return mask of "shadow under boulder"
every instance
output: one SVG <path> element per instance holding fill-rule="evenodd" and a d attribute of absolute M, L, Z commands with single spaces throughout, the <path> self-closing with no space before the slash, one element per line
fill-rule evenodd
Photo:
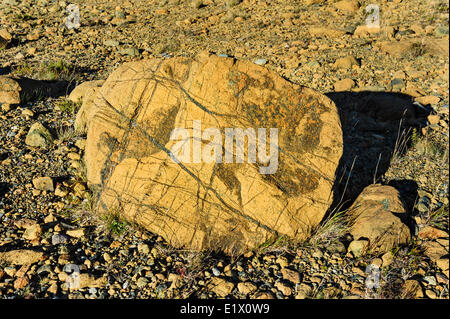
<path fill-rule="evenodd" d="M 0 104 L 18 104 L 49 97 L 58 97 L 65 94 L 69 90 L 70 84 L 68 81 L 58 80 L 38 80 L 22 77 L 0 76 Z"/>

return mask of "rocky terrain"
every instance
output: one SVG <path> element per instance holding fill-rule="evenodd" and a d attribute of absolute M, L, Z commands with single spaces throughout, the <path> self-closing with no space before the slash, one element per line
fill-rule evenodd
<path fill-rule="evenodd" d="M 0 8 L 0 298 L 238 298 L 448 298 L 449 260 L 448 192 L 449 188 L 448 99 L 449 53 L 448 2 L 439 0 L 378 1 L 381 28 L 366 28 L 368 1 L 279 0 L 275 1 L 240 0 L 166 1 L 72 1 L 80 7 L 81 25 L 69 31 L 64 23 L 68 2 L 44 0 L 33 1 L 3 0 Z M 96 214 L 97 193 L 89 188 L 84 159 L 87 135 L 74 130 L 75 119 L 81 103 L 69 95 L 73 88 L 86 81 L 104 80 L 123 63 L 151 58 L 194 57 L 204 51 L 252 62 L 279 74 L 291 82 L 311 88 L 329 97 L 338 107 L 343 132 L 344 154 L 338 168 L 334 208 L 308 239 L 300 242 L 281 236 L 250 251 L 228 255 L 210 249 L 201 252 L 174 248 L 161 237 L 114 214 L 104 215 Z M 383 218 L 375 218 L 371 224 L 350 217 L 358 209 L 370 219 L 373 206 L 383 211 Z M 395 227 L 394 233 L 380 234 L 374 231 L 376 223 L 382 230 L 391 220 Z M 70 290 L 74 271 L 67 265 L 76 265 L 80 286 Z M 21 77 L 37 80 L 12 80 Z M 373 242 L 382 237 L 377 248 Z"/>

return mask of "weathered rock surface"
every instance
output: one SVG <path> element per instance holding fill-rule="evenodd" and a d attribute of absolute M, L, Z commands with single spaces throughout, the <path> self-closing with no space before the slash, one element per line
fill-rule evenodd
<path fill-rule="evenodd" d="M 410 237 L 410 229 L 404 224 L 399 216 L 406 216 L 406 210 L 401 200 L 400 195 L 396 189 L 390 186 L 385 186 L 374 184 L 366 187 L 349 210 L 349 214 L 353 219 L 353 223 L 350 232 L 353 236 L 355 240 L 365 239 L 369 240 L 368 250 L 381 253 L 389 251 L 400 244 L 407 243 Z"/>
<path fill-rule="evenodd" d="M 220 247 L 227 249 L 239 249 L 256 246 L 275 236 L 282 234 L 298 239 L 304 239 L 312 228 L 321 221 L 333 198 L 331 191 L 337 166 L 342 153 L 342 134 L 339 117 L 334 103 L 326 97 L 310 89 L 290 83 L 271 71 L 252 63 L 202 53 L 194 61 L 186 58 L 158 59 L 128 63 L 113 72 L 98 92 L 95 99 L 84 101 L 80 113 L 89 110 L 87 126 L 87 143 L 85 152 L 88 180 L 91 185 L 102 185 L 99 213 L 121 212 L 126 219 L 133 221 L 164 237 L 173 245 L 193 248 Z M 223 132 L 225 128 L 277 128 L 279 151 L 278 168 L 275 174 L 261 175 L 260 168 L 267 166 L 267 162 L 245 163 L 175 163 L 169 152 L 178 141 L 169 139 L 173 128 L 186 128 L 192 137 L 194 120 L 201 120 L 202 129 L 213 127 Z M 248 152 L 244 151 L 244 159 L 248 160 Z M 203 144 L 210 141 L 203 137 Z"/>

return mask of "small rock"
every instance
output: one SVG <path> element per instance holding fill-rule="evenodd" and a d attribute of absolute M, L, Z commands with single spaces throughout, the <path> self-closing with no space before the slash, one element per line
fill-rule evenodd
<path fill-rule="evenodd" d="M 334 88 L 336 92 L 348 91 L 352 89 L 355 85 L 355 83 L 352 79 L 346 78 L 347 79 L 340 80 L 336 82 L 335 81 Z"/>
<path fill-rule="evenodd" d="M 22 289 L 26 287 L 29 283 L 29 281 L 27 277 L 26 276 L 18 278 L 14 282 L 14 288 L 17 289 Z"/>
<path fill-rule="evenodd" d="M 44 223 L 51 223 L 56 221 L 56 219 L 53 214 L 51 214 L 47 215 L 44 219 Z"/>
<path fill-rule="evenodd" d="M 10 33 L 5 29 L 0 29 L 0 49 L 4 49 L 8 46 L 12 39 L 12 37 Z"/>
<path fill-rule="evenodd" d="M 334 5 L 340 10 L 351 12 L 357 12 L 360 6 L 358 1 L 356 0 L 343 0 L 335 3 Z"/>
<path fill-rule="evenodd" d="M 439 124 L 440 120 L 440 116 L 438 115 L 429 115 L 427 118 L 428 121 L 430 125 Z"/>
<path fill-rule="evenodd" d="M 53 138 L 51 134 L 41 123 L 37 122 L 32 125 L 26 137 L 25 141 L 26 145 L 34 147 L 44 147 L 50 144 L 53 140 Z"/>
<path fill-rule="evenodd" d="M 282 292 L 284 296 L 290 296 L 292 293 L 292 289 L 288 286 L 285 284 L 281 282 L 277 282 L 276 284 L 275 282 L 275 287 L 281 292 Z"/>
<path fill-rule="evenodd" d="M 92 275 L 87 273 L 83 273 L 79 275 L 79 288 L 73 287 L 77 289 L 90 288 L 101 288 L 105 286 L 107 281 L 105 277 L 101 277 L 97 279 Z"/>
<path fill-rule="evenodd" d="M 441 259 L 441 257 L 448 255 L 448 241 L 447 239 L 446 246 L 442 244 L 437 241 L 426 241 L 422 246 L 424 249 L 424 254 L 430 258 L 432 260 L 436 262 Z"/>
<path fill-rule="evenodd" d="M 410 239 L 411 234 L 408 226 L 404 224 L 400 216 L 407 217 L 406 209 L 398 191 L 393 187 L 385 185 L 373 184 L 364 189 L 349 209 L 349 214 L 354 220 L 351 226 L 350 232 L 354 239 L 360 239 L 369 240 L 370 245 L 369 247 L 372 252 L 384 253 L 401 244 L 407 243 Z M 357 254 L 361 253 L 360 249 L 364 248 L 364 243 L 357 242 L 352 245 L 350 242 L 349 250 Z"/>
<path fill-rule="evenodd" d="M 137 281 L 136 286 L 137 284 L 137 287 L 142 289 L 143 288 L 148 285 L 148 279 L 144 277 L 140 277 Z"/>
<path fill-rule="evenodd" d="M 380 258 L 374 258 L 371 262 L 371 264 L 379 268 L 381 268 L 383 264 L 383 260 Z"/>
<path fill-rule="evenodd" d="M 415 102 L 418 102 L 423 105 L 431 105 L 439 103 L 440 100 L 442 100 L 438 97 L 433 95 L 427 95 L 429 96 L 424 96 L 415 98 Z"/>
<path fill-rule="evenodd" d="M 287 258 L 283 256 L 279 256 L 276 260 L 276 263 L 280 265 L 283 268 L 288 266 L 288 262 Z"/>
<path fill-rule="evenodd" d="M 260 65 L 265 65 L 267 63 L 267 59 L 256 59 L 254 62 L 255 64 Z"/>
<path fill-rule="evenodd" d="M 104 41 L 104 45 L 107 46 L 111 47 L 115 47 L 119 46 L 120 42 L 119 44 L 119 41 L 111 39 L 107 39 L 109 40 Z"/>
<path fill-rule="evenodd" d="M 137 248 L 139 253 L 142 254 L 146 255 L 150 253 L 150 249 L 148 245 L 144 243 L 139 243 L 141 244 L 138 244 Z"/>
<path fill-rule="evenodd" d="M 79 139 L 75 141 L 75 146 L 81 150 L 84 150 L 86 146 L 86 139 Z"/>
<path fill-rule="evenodd" d="M 170 285 L 169 290 L 172 290 L 180 287 L 182 283 L 180 275 L 174 273 L 170 273 L 168 276 L 168 281 L 172 282 L 171 287 Z"/>
<path fill-rule="evenodd" d="M 40 267 L 39 267 L 36 272 L 36 274 L 40 274 L 51 273 L 52 271 L 51 266 L 49 265 L 44 265 Z"/>
<path fill-rule="evenodd" d="M 367 250 L 369 243 L 369 241 L 367 240 L 355 240 L 351 242 L 348 248 L 348 253 L 350 253 L 355 257 L 359 257 L 365 254 Z"/>
<path fill-rule="evenodd" d="M 313 290 L 312 287 L 306 284 L 303 283 L 299 285 L 296 296 L 294 297 L 297 299 L 305 299 L 312 295 Z"/>
<path fill-rule="evenodd" d="M 41 36 L 39 32 L 38 31 L 34 31 L 34 32 L 27 34 L 26 39 L 30 41 L 34 41 L 38 40 Z"/>
<path fill-rule="evenodd" d="M 53 234 L 51 240 L 52 245 L 57 245 L 66 243 L 68 241 L 68 237 L 63 234 Z"/>
<path fill-rule="evenodd" d="M 437 285 L 437 281 L 435 277 L 433 276 L 426 276 L 422 279 L 430 285 L 434 286 Z"/>
<path fill-rule="evenodd" d="M 227 296 L 231 293 L 234 288 L 234 284 L 222 278 L 217 277 L 213 277 L 210 284 L 210 288 L 218 297 L 223 298 Z"/>
<path fill-rule="evenodd" d="M 27 228 L 23 234 L 23 238 L 31 241 L 34 240 L 39 239 L 42 233 L 42 229 L 40 225 L 38 224 L 36 224 L 32 226 L 28 228 Z"/>
<path fill-rule="evenodd" d="M 60 197 L 64 197 L 68 195 L 69 191 L 65 186 L 58 184 L 56 187 L 55 191 L 55 195 Z"/>
<path fill-rule="evenodd" d="M 0 253 L 0 259 L 1 259 L 10 264 L 19 265 L 23 265 L 32 264 L 37 262 L 41 260 L 43 253 L 41 252 L 36 251 L 27 249 L 17 249 L 19 250 L 14 250 L 6 252 Z"/>
<path fill-rule="evenodd" d="M 340 69 L 350 69 L 354 66 L 359 67 L 360 65 L 360 63 L 352 56 L 348 56 L 346 57 L 340 58 L 335 61 L 334 66 L 335 68 Z"/>
<path fill-rule="evenodd" d="M 431 299 L 435 299 L 437 298 L 437 294 L 432 290 L 431 289 L 427 289 L 425 292 L 426 296 L 430 298 Z"/>
<path fill-rule="evenodd" d="M 47 290 L 48 292 L 53 294 L 57 294 L 58 290 L 58 285 L 56 281 L 54 281 Z"/>
<path fill-rule="evenodd" d="M 215 267 L 214 266 L 211 270 L 214 276 L 220 276 L 221 272 Z"/>
<path fill-rule="evenodd" d="M 74 229 L 66 231 L 66 234 L 70 236 L 70 237 L 79 238 L 83 238 L 81 237 L 85 236 L 85 229 L 83 228 L 76 228 L 78 229 Z"/>
<path fill-rule="evenodd" d="M 22 111 L 21 115 L 25 117 L 32 117 L 34 116 L 34 112 L 29 109 L 26 109 L 22 110 Z"/>
<path fill-rule="evenodd" d="M 106 260 L 104 261 L 108 263 L 111 262 L 112 258 L 111 257 L 108 253 L 105 252 L 103 255 L 103 259 Z"/>
<path fill-rule="evenodd" d="M 26 218 L 23 218 L 14 222 L 14 225 L 18 228 L 26 229 L 33 226 L 37 224 L 37 223 L 35 220 Z"/>
<path fill-rule="evenodd" d="M 1 102 L 0 102 L 2 111 L 5 112 L 7 112 L 11 110 L 11 105 L 7 103 L 5 103 L 1 104 Z"/>
<path fill-rule="evenodd" d="M 396 90 L 398 91 L 404 88 L 405 86 L 404 80 L 399 78 L 396 78 L 392 80 L 391 83 L 392 90 Z"/>
<path fill-rule="evenodd" d="M 358 37 L 362 37 L 375 34 L 380 33 L 381 29 L 379 26 L 373 26 L 363 25 L 358 25 L 353 33 L 354 36 Z M 389 34 L 394 33 L 394 30 L 392 30 L 392 32 L 388 29 L 386 27 L 385 33 Z"/>
<path fill-rule="evenodd" d="M 14 267 L 6 267 L 3 269 L 6 274 L 10 277 L 14 277 L 17 272 L 16 268 Z"/>
<path fill-rule="evenodd" d="M 448 278 L 449 275 L 449 260 L 448 258 L 446 259 L 441 258 L 441 259 L 436 260 L 436 265 L 445 273 Z"/>
<path fill-rule="evenodd" d="M 416 208 L 419 212 L 424 213 L 425 213 L 429 211 L 429 207 L 431 203 L 431 201 L 427 196 L 424 196 L 420 197 L 416 205 Z"/>
<path fill-rule="evenodd" d="M 33 185 L 35 188 L 35 189 L 43 191 L 53 191 L 54 189 L 53 182 L 52 178 L 48 177 L 40 177 L 32 180 Z"/>
<path fill-rule="evenodd" d="M 139 54 L 139 50 L 135 48 L 126 48 L 124 49 L 123 49 L 119 51 L 121 55 L 136 56 L 140 55 Z"/>
<path fill-rule="evenodd" d="M 418 233 L 418 237 L 422 239 L 431 239 L 444 238 L 448 238 L 449 236 L 449 234 L 448 233 L 444 231 L 431 226 L 424 226 Z"/>

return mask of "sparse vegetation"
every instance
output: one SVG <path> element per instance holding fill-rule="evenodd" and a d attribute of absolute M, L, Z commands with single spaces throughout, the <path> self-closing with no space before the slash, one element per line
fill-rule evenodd
<path fill-rule="evenodd" d="M 111 235 L 120 237 L 124 235 L 129 229 L 129 224 L 121 217 L 120 213 L 116 212 L 111 212 L 111 213 L 101 216 L 100 219 L 104 224 L 105 230 L 111 234 Z"/>
<path fill-rule="evenodd" d="M 39 80 L 65 80 L 69 81 L 73 80 L 77 77 L 76 75 L 75 68 L 66 62 L 62 60 L 55 60 L 57 61 L 43 62 L 36 65 L 25 62 L 19 65 L 15 68 L 14 73 L 19 76 L 27 77 Z"/>

